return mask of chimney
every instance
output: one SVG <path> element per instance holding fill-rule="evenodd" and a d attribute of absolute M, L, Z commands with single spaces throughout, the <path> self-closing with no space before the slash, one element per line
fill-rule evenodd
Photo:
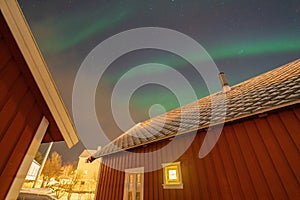
<path fill-rule="evenodd" d="M 222 85 L 222 89 L 223 93 L 225 93 L 231 90 L 230 86 L 229 86 L 225 76 L 224 72 L 220 72 L 219 75 L 220 80 Z"/>

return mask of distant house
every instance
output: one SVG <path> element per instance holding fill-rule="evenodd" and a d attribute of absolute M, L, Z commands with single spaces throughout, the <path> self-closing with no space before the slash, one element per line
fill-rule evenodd
<path fill-rule="evenodd" d="M 65 141 L 70 148 L 79 141 L 73 125 L 55 86 L 48 69 L 44 61 L 16 0 L 1 0 L 0 5 L 0 109 L 0 181 L 1 185 L 0 190 L 0 199 L 16 199 L 28 171 L 41 142 L 61 141 Z"/>
<path fill-rule="evenodd" d="M 85 190 L 86 191 L 92 191 L 94 192 L 96 188 L 97 181 L 99 170 L 100 165 L 100 161 L 98 160 L 95 161 L 97 162 L 88 163 L 87 160 L 90 156 L 96 152 L 96 150 L 88 150 L 86 149 L 80 154 L 79 159 L 79 160 L 77 168 L 77 173 L 79 173 L 79 175 L 81 182 L 81 189 Z"/>
<path fill-rule="evenodd" d="M 300 59 L 234 86 L 226 94 L 226 104 L 227 112 L 224 126 L 218 142 L 209 154 L 202 159 L 198 156 L 200 147 L 206 135 L 208 127 L 213 131 L 218 131 L 220 127 L 217 122 L 213 125 L 209 124 L 210 114 L 211 98 L 221 94 L 221 92 L 209 96 L 187 105 L 141 123 L 119 137 L 92 156 L 90 160 L 100 157 L 102 158 L 97 193 L 97 199 L 115 200 L 180 199 L 279 199 L 299 199 L 300 193 Z M 195 137 L 193 141 L 184 154 L 175 160 L 173 156 L 180 148 L 185 146 L 191 137 Z M 182 128 L 176 137 L 179 142 L 172 144 L 180 122 L 180 116 L 182 112 L 188 114 L 188 120 L 181 122 Z M 199 113 L 194 111 L 196 107 L 200 109 L 200 124 L 196 120 Z M 130 154 L 117 150 L 120 148 L 136 154 Z M 141 153 L 157 152 L 143 157 Z M 156 151 L 167 145 L 171 147 L 167 149 Z M 165 122 L 161 130 L 157 131 L 163 122 Z M 192 134 L 193 130 L 197 130 L 197 134 Z M 149 170 L 154 167 L 158 169 L 153 171 Z"/>
<path fill-rule="evenodd" d="M 37 179 L 36 178 L 38 174 L 38 172 L 40 168 L 40 164 L 35 160 L 33 160 L 31 164 L 29 169 L 25 178 L 25 180 L 29 181 L 33 181 Z"/>

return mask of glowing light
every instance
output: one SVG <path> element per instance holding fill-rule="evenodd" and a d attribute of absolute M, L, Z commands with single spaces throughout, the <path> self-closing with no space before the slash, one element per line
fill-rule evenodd
<path fill-rule="evenodd" d="M 181 171 L 180 162 L 176 162 L 172 163 L 166 163 L 162 164 L 164 173 L 164 183 L 163 185 L 164 189 L 181 189 L 183 188 L 182 177 Z"/>
<path fill-rule="evenodd" d="M 34 32 L 42 33 L 43 36 L 37 35 L 37 39 L 40 47 L 42 51 L 45 55 L 59 53 L 74 47 L 75 46 L 95 36 L 93 35 L 105 33 L 109 29 L 118 25 L 123 21 L 129 17 L 132 9 L 121 8 L 117 8 L 109 13 L 103 16 L 99 15 L 90 17 L 92 20 L 87 17 L 84 19 L 79 18 L 72 15 L 69 16 L 65 19 L 58 19 L 47 22 L 42 22 L 45 24 L 38 24 L 33 27 Z M 39 36 L 44 38 L 39 41 Z"/>
<path fill-rule="evenodd" d="M 176 180 L 177 178 L 177 173 L 175 169 L 171 169 L 168 171 L 169 175 L 169 180 Z"/>

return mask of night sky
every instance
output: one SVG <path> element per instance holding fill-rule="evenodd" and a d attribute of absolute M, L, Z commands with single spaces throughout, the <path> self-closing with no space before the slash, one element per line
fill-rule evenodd
<path fill-rule="evenodd" d="M 19 2 L 35 38 L 70 114 L 72 117 L 72 89 L 77 71 L 86 56 L 95 46 L 109 37 L 126 30 L 141 27 L 162 27 L 172 29 L 183 33 L 194 39 L 203 46 L 213 59 L 220 71 L 224 71 L 231 86 L 257 75 L 275 68 L 300 57 L 300 0 L 250 0 L 246 1 L 234 0 L 221 1 L 211 0 L 163 0 L 143 1 L 139 0 L 131 1 L 114 0 L 100 1 L 85 1 L 79 0 L 73 1 L 53 0 L 49 1 L 27 0 Z M 111 64 L 99 82 L 96 97 L 96 108 L 99 122 L 109 137 L 114 138 L 123 132 L 115 124 L 111 114 L 110 101 L 112 89 L 120 77 L 129 70 L 138 65 L 151 62 L 161 63 L 172 67 L 177 70 L 189 80 L 199 99 L 209 94 L 201 77 L 195 73 L 189 63 L 178 56 L 161 50 L 145 49 L 128 53 L 120 57 Z M 130 109 L 132 117 L 136 122 L 145 121 L 149 116 L 148 111 L 152 104 L 161 104 L 168 111 L 179 106 L 176 96 L 165 87 L 153 84 L 142 87 L 135 92 L 130 101 Z M 81 142 L 68 152 L 64 143 L 55 144 L 54 149 L 63 154 L 65 160 L 76 160 L 79 152 L 83 149 Z M 152 75 L 162 72 L 153 70 L 143 72 Z M 156 115 L 161 114 L 163 110 L 155 110 Z M 96 148 L 96 142 L 89 148 Z M 193 55 L 196 59 L 198 55 Z M 120 100 L 121 107 L 123 102 Z"/>

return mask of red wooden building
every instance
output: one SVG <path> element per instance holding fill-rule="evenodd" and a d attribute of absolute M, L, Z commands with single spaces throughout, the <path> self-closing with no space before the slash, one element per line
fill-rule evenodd
<path fill-rule="evenodd" d="M 203 158 L 199 158 L 199 150 L 209 126 L 213 132 L 221 128 L 219 124 L 209 125 L 210 108 L 211 95 L 181 108 L 181 112 L 177 109 L 139 124 L 122 135 L 94 155 L 91 159 L 102 157 L 97 194 L 97 199 L 105 200 L 154 199 L 240 199 L 299 199 L 300 195 L 300 90 L 300 59 L 234 86 L 226 94 L 226 104 L 227 112 L 224 126 L 218 142 L 209 154 Z M 178 153 L 179 149 L 186 146 L 191 137 L 196 137 L 185 153 L 175 160 L 174 156 Z M 180 121 L 180 112 L 191 114 L 187 121 Z M 200 110 L 200 123 L 195 123 L 197 115 L 194 111 L 197 106 Z M 177 132 L 179 124 L 183 123 L 183 130 Z M 173 144 L 172 140 L 176 133 L 178 142 Z M 123 151 L 119 151 L 118 148 L 123 149 L 136 154 L 129 154 Z M 164 117 L 166 118 L 163 128 L 159 129 Z M 168 144 L 168 149 L 157 151 Z M 156 152 L 153 154 L 142 155 L 150 152 Z M 158 168 L 152 172 L 150 168 Z M 196 135 L 191 132 L 197 130 Z"/>
<path fill-rule="evenodd" d="M 41 142 L 61 141 L 65 140 L 68 146 L 70 147 L 77 143 L 78 139 L 73 125 L 68 115 L 39 50 L 35 42 L 17 2 L 13 0 L 0 0 L 0 7 L 1 11 L 0 16 L 0 185 L 0 199 L 16 199 L 31 163 L 39 147 Z"/>

